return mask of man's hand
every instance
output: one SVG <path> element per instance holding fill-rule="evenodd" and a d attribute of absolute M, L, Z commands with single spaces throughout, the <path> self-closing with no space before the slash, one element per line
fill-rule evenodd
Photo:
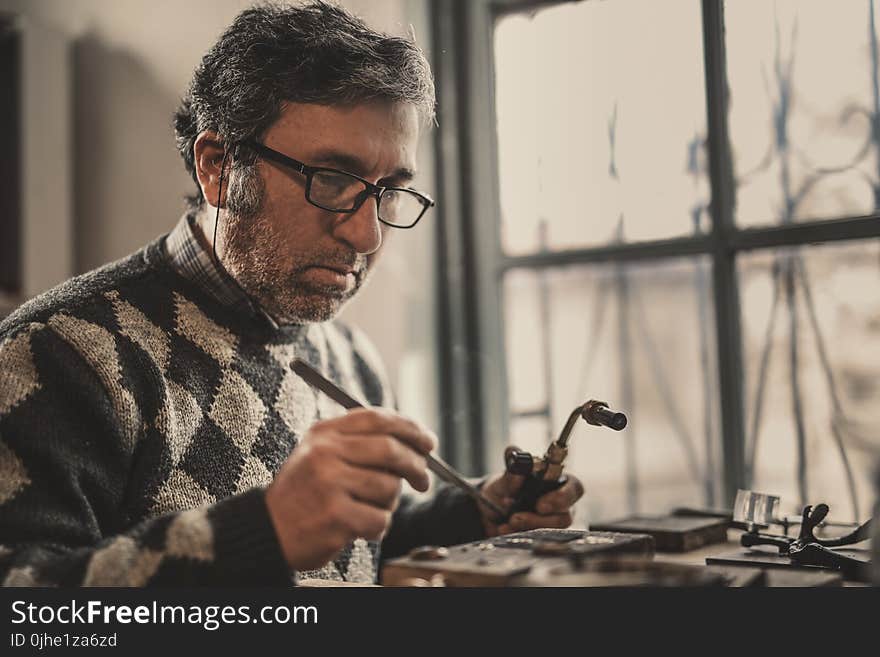
<path fill-rule="evenodd" d="M 539 498 L 536 504 L 536 512 L 518 512 L 511 516 L 506 523 L 499 525 L 493 512 L 480 505 L 484 527 L 487 537 L 539 528 L 564 528 L 570 526 L 573 520 L 571 508 L 584 492 L 583 486 L 578 478 L 568 473 L 566 483 L 556 490 L 550 492 Z M 514 475 L 506 473 L 491 476 L 482 489 L 484 495 L 506 510 L 513 504 L 514 497 L 525 479 L 522 475 Z"/>
<path fill-rule="evenodd" d="M 379 540 L 387 529 L 399 500 L 403 478 L 417 490 L 426 491 L 430 483 L 425 457 L 437 444 L 436 436 L 417 423 L 385 409 L 362 408 L 352 410 L 343 416 L 314 424 L 284 464 L 266 492 L 266 504 L 286 560 L 293 570 L 305 570 L 317 568 L 325 564 L 355 537 Z"/>

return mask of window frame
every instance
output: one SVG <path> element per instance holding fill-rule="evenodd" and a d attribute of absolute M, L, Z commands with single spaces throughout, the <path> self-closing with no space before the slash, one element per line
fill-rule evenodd
<path fill-rule="evenodd" d="M 750 250 L 880 237 L 880 214 L 761 227 L 740 228 L 735 224 L 732 156 L 725 108 L 727 103 L 723 0 L 701 0 L 712 231 L 699 235 L 516 256 L 505 255 L 501 249 L 493 63 L 494 23 L 503 14 L 533 11 L 575 0 L 438 0 L 432 4 L 438 105 L 437 158 L 439 205 L 437 231 L 440 338 L 441 407 L 446 409 L 443 431 L 448 437 L 445 456 L 463 471 L 475 474 L 498 469 L 508 433 L 507 373 L 502 315 L 501 288 L 504 273 L 514 268 L 540 269 L 574 264 L 651 261 L 706 254 L 711 260 L 721 429 L 722 495 L 724 503 L 732 505 L 737 489 L 745 485 L 744 375 L 737 256 Z"/>

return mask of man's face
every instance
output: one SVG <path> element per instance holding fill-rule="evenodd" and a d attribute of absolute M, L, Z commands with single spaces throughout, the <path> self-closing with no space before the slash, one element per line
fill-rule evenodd
<path fill-rule="evenodd" d="M 310 204 L 305 197 L 306 177 L 294 170 L 262 159 L 257 164 L 263 197 L 249 213 L 235 213 L 235 202 L 218 229 L 217 251 L 223 263 L 240 284 L 274 316 L 284 322 L 319 322 L 331 319 L 365 282 L 368 270 L 382 244 L 385 226 L 378 221 L 375 198 L 368 198 L 355 214 L 332 213 Z M 415 172 L 419 126 L 416 108 L 408 103 L 373 102 L 348 108 L 290 103 L 262 140 L 265 145 L 311 166 L 324 166 L 344 170 L 381 186 L 408 186 Z M 234 183 L 229 193 L 237 190 Z"/>

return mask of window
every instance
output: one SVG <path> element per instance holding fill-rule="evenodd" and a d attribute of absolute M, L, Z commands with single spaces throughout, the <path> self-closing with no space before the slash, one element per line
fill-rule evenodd
<path fill-rule="evenodd" d="M 826 501 L 837 518 L 864 520 L 870 509 L 871 452 L 861 446 L 880 427 L 880 117 L 876 1 L 742 0 L 595 0 L 582 2 L 440 2 L 435 15 L 441 162 L 444 315 L 445 406 L 454 408 L 445 429 L 460 440 L 448 456 L 466 470 L 498 469 L 506 443 L 540 453 L 557 434 L 571 409 L 589 398 L 602 398 L 631 416 L 623 435 L 578 425 L 567 466 L 586 481 L 589 520 L 638 512 L 665 512 L 676 506 L 731 504 L 737 487 L 749 487 L 782 495 L 786 513 L 797 513 L 802 504 Z"/>

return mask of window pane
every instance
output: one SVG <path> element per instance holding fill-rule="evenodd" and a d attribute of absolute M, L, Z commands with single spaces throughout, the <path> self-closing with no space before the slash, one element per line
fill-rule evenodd
<path fill-rule="evenodd" d="M 546 417 L 513 418 L 510 423 L 510 430 L 509 443 L 529 452 L 540 455 L 546 450 L 547 444 L 545 437 L 550 428 Z M 497 469 L 502 462 L 500 457 L 497 463 L 492 464 L 492 470 Z"/>
<path fill-rule="evenodd" d="M 754 462 L 753 488 L 782 496 L 783 513 L 798 514 L 805 503 L 826 502 L 831 508 L 830 520 L 856 520 L 846 471 L 837 441 L 838 436 L 849 460 L 859 502 L 858 521 L 869 517 L 873 500 L 870 485 L 871 453 L 856 446 L 852 427 L 880 427 L 880 242 L 875 241 L 807 247 L 746 254 L 739 258 L 746 382 L 746 462 Z M 803 463 L 799 457 L 798 423 L 795 408 L 799 408 L 803 433 Z M 799 483 L 801 462 L 804 468 L 803 489 Z"/>
<path fill-rule="evenodd" d="M 744 226 L 867 215 L 875 211 L 879 194 L 877 134 L 872 134 L 872 122 L 880 121 L 877 93 L 877 30 L 872 13 L 880 9 L 880 3 L 861 0 L 775 0 L 739 0 L 725 3 L 727 61 L 730 95 L 729 124 L 737 182 L 736 218 Z"/>
<path fill-rule="evenodd" d="M 633 512 L 667 512 L 676 505 L 716 504 L 720 480 L 716 374 L 710 265 L 705 258 L 628 265 L 594 265 L 508 272 L 503 283 L 506 314 L 506 347 L 511 415 L 545 406 L 549 395 L 551 415 L 549 426 L 529 419 L 513 420 L 511 442 L 542 454 L 550 439 L 556 438 L 571 411 L 589 398 L 599 399 L 628 414 L 631 424 L 619 433 L 578 422 L 572 436 L 567 468 L 584 480 L 589 520 L 609 519 Z"/>
<path fill-rule="evenodd" d="M 530 14 L 511 15 L 498 20 L 495 36 L 496 99 L 502 242 L 505 252 L 514 254 L 606 244 L 616 240 L 620 221 L 624 240 L 646 240 L 707 232 L 710 228 L 704 207 L 709 192 L 702 147 L 706 132 L 700 4 L 697 0 L 630 0 L 626 2 L 569 3 Z"/>
<path fill-rule="evenodd" d="M 508 356 L 507 367 L 509 386 L 508 396 L 511 407 L 521 412 L 546 405 L 548 393 L 545 387 L 545 355 L 541 342 L 542 317 L 540 288 L 542 284 L 532 271 L 512 271 L 505 276 L 504 289 L 506 302 L 504 306 L 506 338 Z M 527 349 L 519 350 L 518 345 L 529 345 Z"/>

